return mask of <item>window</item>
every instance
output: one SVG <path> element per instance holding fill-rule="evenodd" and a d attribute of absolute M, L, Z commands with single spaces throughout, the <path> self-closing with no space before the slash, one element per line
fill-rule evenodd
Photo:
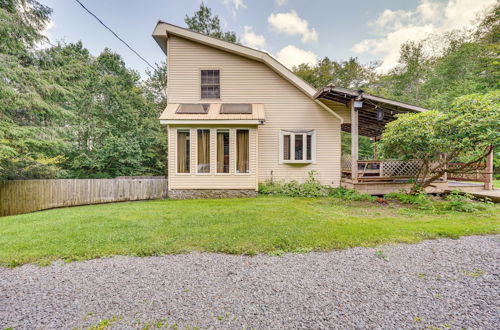
<path fill-rule="evenodd" d="M 237 158 L 236 167 L 236 173 L 249 173 L 249 130 L 236 130 L 236 148 L 237 146 L 236 154 Z"/>
<path fill-rule="evenodd" d="M 197 132 L 197 173 L 210 173 L 210 129 L 198 129 Z"/>
<path fill-rule="evenodd" d="M 209 108 L 210 104 L 180 104 L 177 110 L 176 111 L 177 114 L 204 114 L 208 113 Z"/>
<path fill-rule="evenodd" d="M 282 131 L 280 139 L 280 162 L 285 163 L 310 163 L 314 161 L 315 155 L 315 131 Z"/>
<path fill-rule="evenodd" d="M 220 99 L 220 70 L 201 70 L 201 99 Z"/>
<path fill-rule="evenodd" d="M 188 129 L 183 130 L 177 130 L 177 173 L 190 173 L 190 133 Z"/>
<path fill-rule="evenodd" d="M 229 173 L 230 155 L 229 151 L 230 145 L 230 137 L 228 129 L 218 129 L 217 132 L 217 173 Z"/>

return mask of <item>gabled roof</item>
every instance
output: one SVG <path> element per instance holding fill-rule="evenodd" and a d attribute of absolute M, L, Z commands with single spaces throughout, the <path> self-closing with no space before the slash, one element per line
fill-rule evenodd
<path fill-rule="evenodd" d="M 269 54 L 266 52 L 258 50 L 212 37 L 161 21 L 158 21 L 152 35 L 166 55 L 167 53 L 167 45 L 166 40 L 169 34 L 180 37 L 199 43 L 251 59 L 264 63 L 274 71 L 311 98 L 315 95 L 316 89 L 311 86 L 293 73 Z"/>

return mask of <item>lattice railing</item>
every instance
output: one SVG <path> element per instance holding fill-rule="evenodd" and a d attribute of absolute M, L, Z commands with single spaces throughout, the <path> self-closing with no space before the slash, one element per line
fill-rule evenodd
<path fill-rule="evenodd" d="M 342 170 L 352 170 L 352 157 L 349 155 L 343 155 L 341 158 L 341 166 Z"/>
<path fill-rule="evenodd" d="M 418 176 L 420 169 L 422 165 L 422 161 L 418 160 L 410 160 L 406 161 L 398 160 L 382 160 L 380 168 L 380 177 L 406 178 L 414 178 Z"/>
<path fill-rule="evenodd" d="M 486 163 L 474 163 L 476 164 L 471 164 L 467 166 L 461 171 L 463 173 L 448 173 L 448 179 L 450 180 L 469 181 L 486 182 L 487 176 L 485 172 L 486 168 Z M 449 169 L 456 169 L 463 166 L 465 163 L 450 163 L 448 166 Z"/>

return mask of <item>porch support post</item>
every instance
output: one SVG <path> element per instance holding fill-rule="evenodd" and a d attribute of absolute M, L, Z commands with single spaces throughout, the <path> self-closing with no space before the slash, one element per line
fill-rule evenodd
<path fill-rule="evenodd" d="M 352 179 L 353 183 L 357 183 L 358 181 L 358 124 L 358 110 L 355 109 L 354 104 L 354 99 L 351 102 L 351 146 L 352 168 Z"/>
<path fill-rule="evenodd" d="M 494 149 L 493 147 L 488 155 L 487 154 L 486 161 L 485 177 L 484 188 L 486 190 L 493 190 L 493 163 Z"/>
<path fill-rule="evenodd" d="M 380 140 L 380 137 L 374 137 L 373 140 L 373 148 L 374 156 L 374 160 L 378 160 L 379 156 L 378 158 L 379 154 L 378 151 L 378 147 L 376 143 Z"/>

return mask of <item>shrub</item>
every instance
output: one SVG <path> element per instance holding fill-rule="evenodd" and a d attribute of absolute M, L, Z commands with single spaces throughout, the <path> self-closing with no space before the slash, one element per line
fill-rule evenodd
<path fill-rule="evenodd" d="M 332 188 L 331 187 L 329 196 L 342 199 L 354 201 L 375 201 L 377 198 L 374 196 L 357 192 L 356 190 L 339 187 L 340 188 Z"/>
<path fill-rule="evenodd" d="M 460 212 L 467 212 L 469 213 L 484 209 L 488 204 L 487 202 L 474 201 L 474 197 L 470 194 L 460 192 L 455 190 L 445 197 L 446 202 L 443 203 L 443 209 L 448 210 Z"/>
<path fill-rule="evenodd" d="M 359 193 L 353 190 L 342 188 L 332 188 L 326 185 L 322 185 L 316 177 L 316 171 L 309 171 L 308 178 L 302 185 L 296 181 L 288 181 L 290 182 L 268 180 L 263 183 L 259 184 L 259 193 L 263 194 L 296 197 L 331 197 L 340 198 L 353 201 L 373 201 L 377 199 L 373 196 Z"/>
<path fill-rule="evenodd" d="M 330 187 L 322 185 L 316 177 L 316 171 L 310 171 L 308 175 L 308 179 L 302 184 L 294 180 L 289 182 L 268 180 L 261 184 L 259 184 L 259 190 L 260 194 L 277 195 L 295 197 L 325 197 L 329 195 Z"/>
<path fill-rule="evenodd" d="M 397 200 L 404 204 L 411 204 L 416 206 L 421 209 L 433 209 L 433 203 L 431 199 L 424 191 L 420 191 L 415 194 L 410 194 L 402 191 L 397 193 L 390 193 L 385 195 L 385 198 L 391 200 Z"/>

